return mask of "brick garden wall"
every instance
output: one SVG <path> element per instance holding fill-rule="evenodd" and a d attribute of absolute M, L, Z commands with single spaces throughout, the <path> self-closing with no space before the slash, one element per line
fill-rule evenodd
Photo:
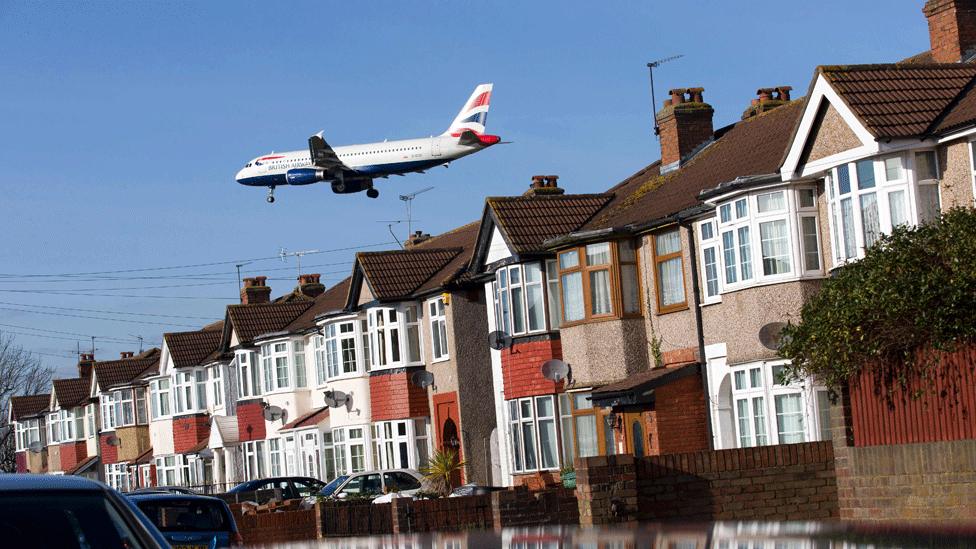
<path fill-rule="evenodd" d="M 496 528 L 549 524 L 579 524 L 579 505 L 575 489 L 554 488 L 538 491 L 532 491 L 522 488 L 491 493 L 491 501 L 493 512 L 493 522 Z"/>
<path fill-rule="evenodd" d="M 315 517 L 317 512 L 314 508 L 307 510 L 296 510 L 285 512 L 241 515 L 235 512 L 235 519 L 240 533 L 245 543 L 249 545 L 260 544 L 276 544 L 285 542 L 317 539 L 319 535 L 318 522 Z"/>
<path fill-rule="evenodd" d="M 708 449 L 708 443 L 705 395 L 700 375 L 691 375 L 655 389 L 656 443 L 657 454 L 665 454 L 700 451 Z"/>
<path fill-rule="evenodd" d="M 641 520 L 808 520 L 837 518 L 839 514 L 833 452 L 830 441 L 809 443 L 652 456 L 638 459 L 630 455 L 602 456 L 577 460 L 576 471 L 581 525 Z"/>
<path fill-rule="evenodd" d="M 555 383 L 542 377 L 541 367 L 544 362 L 553 358 L 562 359 L 561 339 L 550 339 L 545 335 L 546 339 L 532 341 L 516 342 L 508 349 L 501 351 L 502 370 L 505 398 L 506 400 L 531 396 L 552 394 L 562 391 L 563 382 Z"/>
<path fill-rule="evenodd" d="M 372 421 L 378 421 L 404 419 L 414 417 L 422 417 L 431 415 L 428 404 L 427 391 L 411 383 L 409 376 L 418 369 L 405 370 L 400 369 L 389 371 L 375 371 L 370 373 L 370 396 Z"/>

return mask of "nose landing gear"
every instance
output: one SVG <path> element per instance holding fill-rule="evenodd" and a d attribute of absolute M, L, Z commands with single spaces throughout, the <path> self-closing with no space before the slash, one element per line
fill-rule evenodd
<path fill-rule="evenodd" d="M 273 187 L 269 187 L 268 194 L 266 200 L 269 203 L 273 203 L 275 202 L 274 191 L 275 187 L 271 186 Z"/>
<path fill-rule="evenodd" d="M 370 198 L 374 198 L 372 199 L 378 198 L 379 194 L 378 190 L 375 189 L 375 188 L 371 188 L 366 191 L 366 195 Z"/>

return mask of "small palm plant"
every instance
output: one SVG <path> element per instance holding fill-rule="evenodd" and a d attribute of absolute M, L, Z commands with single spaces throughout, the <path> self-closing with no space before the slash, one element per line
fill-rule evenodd
<path fill-rule="evenodd" d="M 458 460 L 457 452 L 451 449 L 443 449 L 435 452 L 428 460 L 427 465 L 421 468 L 420 471 L 430 483 L 432 488 L 445 496 L 450 494 L 453 489 L 452 478 L 459 474 L 467 462 Z"/>

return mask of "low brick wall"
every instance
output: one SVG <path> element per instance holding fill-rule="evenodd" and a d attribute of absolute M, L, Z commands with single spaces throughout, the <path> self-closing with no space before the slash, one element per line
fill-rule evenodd
<path fill-rule="evenodd" d="M 393 533 L 429 532 L 492 528 L 493 524 L 492 499 L 489 495 L 424 500 L 397 499 L 392 502 Z"/>
<path fill-rule="evenodd" d="M 323 536 L 331 537 L 350 536 L 361 536 L 377 534 L 393 534 L 392 505 L 388 503 L 384 504 L 374 504 L 367 500 L 363 501 L 323 501 L 318 504 L 320 511 L 321 531 Z"/>
<path fill-rule="evenodd" d="M 629 455 L 577 459 L 577 485 L 581 524 L 597 524 L 643 520 L 809 520 L 839 517 L 833 449 L 830 442 L 810 443 L 653 456 L 637 459 Z"/>
<path fill-rule="evenodd" d="M 274 544 L 295 541 L 312 540 L 320 537 L 315 509 L 294 511 L 238 515 L 236 512 L 235 517 L 240 534 L 247 545 L 263 544 Z"/>
<path fill-rule="evenodd" d="M 553 488 L 537 491 L 530 491 L 524 487 L 491 493 L 491 505 L 493 513 L 493 523 L 496 528 L 548 524 L 579 524 L 579 506 L 576 493 L 573 489 Z"/>

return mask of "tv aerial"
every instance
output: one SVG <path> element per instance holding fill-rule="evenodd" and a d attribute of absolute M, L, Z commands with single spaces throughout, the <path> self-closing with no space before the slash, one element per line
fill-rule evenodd
<path fill-rule="evenodd" d="M 512 337 L 504 331 L 496 330 L 488 334 L 488 343 L 489 347 L 495 350 L 502 350 L 511 347 L 512 343 Z"/>
<path fill-rule="evenodd" d="M 566 379 L 569 377 L 570 369 L 567 363 L 558 359 L 551 359 L 546 361 L 542 364 L 541 371 L 544 378 L 557 383 Z"/>
<path fill-rule="evenodd" d="M 282 262 L 286 262 L 288 257 L 295 257 L 297 261 L 298 274 L 300 277 L 302 273 L 301 266 L 301 260 L 304 255 L 320 253 L 320 250 L 304 250 L 292 252 L 288 252 L 286 248 L 282 247 L 279 250 L 279 256 Z"/>
<path fill-rule="evenodd" d="M 654 132 L 655 137 L 658 137 L 659 133 L 659 128 L 656 117 L 657 107 L 654 84 L 653 69 L 663 64 L 680 58 L 685 55 L 681 54 L 672 56 L 647 63 L 650 77 L 650 87 L 652 98 L 652 112 Z"/>
<path fill-rule="evenodd" d="M 407 234 L 408 239 L 412 234 L 412 202 L 416 197 L 418 195 L 431 190 L 435 187 L 430 186 L 411 193 L 399 195 L 399 200 L 406 202 L 406 213 L 407 211 L 406 220 L 408 229 Z"/>

